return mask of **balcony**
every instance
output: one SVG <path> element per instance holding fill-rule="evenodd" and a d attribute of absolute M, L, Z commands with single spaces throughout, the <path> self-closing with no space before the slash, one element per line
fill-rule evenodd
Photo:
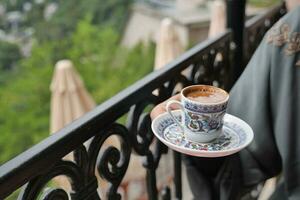
<path fill-rule="evenodd" d="M 109 188 L 103 199 L 121 199 L 118 189 L 127 170 L 131 155 L 134 153 L 144 159 L 143 166 L 146 170 L 147 198 L 151 200 L 161 199 L 185 199 L 182 195 L 182 170 L 181 155 L 173 151 L 174 157 L 174 193 L 168 185 L 162 189 L 158 190 L 156 178 L 156 171 L 162 155 L 168 152 L 168 148 L 155 139 L 151 130 L 151 120 L 149 114 L 149 108 L 167 99 L 175 93 L 174 89 L 178 84 L 184 86 L 195 84 L 212 84 L 229 90 L 241 73 L 267 30 L 285 13 L 284 5 L 279 5 L 260 15 L 252 18 L 244 23 L 245 1 L 230 0 L 228 4 L 228 30 L 215 38 L 200 43 L 160 70 L 153 72 L 108 100 L 57 133 L 49 137 L 6 163 L 0 167 L 0 199 L 4 199 L 17 190 L 21 190 L 19 199 L 26 200 L 39 199 L 42 194 L 42 199 L 66 199 L 89 200 L 101 199 L 97 191 L 98 184 L 95 169 L 109 184 Z M 68 194 L 64 190 L 55 188 L 44 192 L 43 188 L 57 175 L 64 175 L 68 177 L 73 190 Z M 104 146 L 103 143 L 112 135 L 117 135 L 120 142 L 120 148 L 112 146 Z M 62 160 L 63 157 L 73 151 L 74 153 L 74 162 Z M 186 77 L 180 73 L 187 68 L 191 73 Z M 222 55 L 222 60 L 215 62 L 216 54 Z M 123 124 L 118 121 L 121 117 L 126 118 L 127 123 Z M 84 143 L 90 139 L 90 146 L 86 148 Z M 153 90 L 158 90 L 158 95 L 153 94 Z"/>

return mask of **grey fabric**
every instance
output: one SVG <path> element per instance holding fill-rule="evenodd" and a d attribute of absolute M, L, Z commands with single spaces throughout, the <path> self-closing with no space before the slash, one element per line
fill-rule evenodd
<path fill-rule="evenodd" d="M 219 193 L 219 197 L 210 199 L 238 199 L 241 197 L 234 192 L 242 193 L 246 189 L 260 183 L 268 178 L 282 173 L 282 183 L 278 186 L 277 197 L 275 192 L 272 199 L 286 199 L 293 200 L 300 199 L 300 92 L 300 66 L 295 66 L 300 57 L 298 52 L 300 48 L 300 6 L 281 19 L 262 41 L 245 70 L 233 88 L 230 93 L 230 99 L 228 107 L 228 113 L 238 116 L 249 124 L 253 129 L 255 135 L 254 140 L 247 149 L 243 150 L 232 161 L 232 157 L 224 158 L 224 163 L 219 167 L 217 176 L 222 178 L 210 177 L 217 183 L 228 182 L 228 180 L 240 183 L 241 188 L 238 188 L 237 184 L 232 184 L 233 187 L 226 187 L 226 184 L 216 184 L 211 190 L 215 193 Z M 202 170 L 198 169 L 195 165 L 188 163 L 189 167 L 193 167 L 201 173 L 205 175 Z M 234 163 L 238 163 L 239 168 L 235 167 Z M 194 160 L 190 156 L 187 160 Z M 198 191 L 198 198 L 202 199 Z M 289 28 L 283 29 L 282 25 Z M 194 183 L 191 187 L 197 187 Z M 227 166 L 225 171 L 224 169 L 225 164 Z"/>
<path fill-rule="evenodd" d="M 194 200 L 201 199 L 212 199 L 213 192 L 212 191 L 212 184 L 210 180 L 206 177 L 204 176 L 202 172 L 192 165 L 187 165 L 186 168 L 187 176 L 189 184 L 190 185 L 192 185 L 191 189 L 193 194 L 193 198 Z"/>
<path fill-rule="evenodd" d="M 209 200 L 229 200 L 240 199 L 241 194 L 243 194 L 239 192 L 245 189 L 240 186 L 242 186 L 241 179 L 241 170 L 239 154 L 234 155 L 225 157 L 226 158 L 200 158 L 188 156 L 184 156 L 184 160 L 186 167 L 186 171 L 188 180 L 191 190 L 193 194 L 194 200 L 202 199 Z"/>

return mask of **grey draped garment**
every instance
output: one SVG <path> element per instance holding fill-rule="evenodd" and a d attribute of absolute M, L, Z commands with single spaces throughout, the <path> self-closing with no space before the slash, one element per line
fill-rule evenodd
<path fill-rule="evenodd" d="M 223 199 L 221 200 L 241 199 L 242 195 L 250 188 L 273 176 L 280 175 L 281 181 L 272 197 L 274 199 L 279 199 L 300 200 L 300 94 L 300 58 L 299 54 L 300 48 L 300 7 L 298 7 L 286 15 L 269 30 L 242 74 L 230 92 L 230 98 L 228 108 L 228 113 L 232 114 L 246 121 L 252 128 L 254 132 L 254 140 L 247 148 L 234 155 L 223 158 L 213 159 L 209 159 L 190 157 L 186 157 L 187 172 L 190 186 L 194 194 L 194 199 Z"/>

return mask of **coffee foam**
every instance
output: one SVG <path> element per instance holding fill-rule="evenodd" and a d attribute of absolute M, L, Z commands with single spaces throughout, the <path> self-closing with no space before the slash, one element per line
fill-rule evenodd
<path fill-rule="evenodd" d="M 223 91 L 208 87 L 206 88 L 205 86 L 204 88 L 200 87 L 201 88 L 194 88 L 190 90 L 187 91 L 185 95 L 188 99 L 202 103 L 218 103 L 223 101 L 227 98 L 227 94 L 223 92 Z"/>

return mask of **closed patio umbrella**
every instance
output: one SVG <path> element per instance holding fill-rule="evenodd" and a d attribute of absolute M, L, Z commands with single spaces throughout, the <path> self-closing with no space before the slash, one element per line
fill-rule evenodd
<path fill-rule="evenodd" d="M 215 0 L 212 2 L 211 9 L 211 14 L 209 30 L 208 34 L 208 38 L 211 38 L 216 36 L 219 34 L 223 33 L 226 29 L 226 8 L 224 0 Z M 215 61 L 217 62 L 221 62 L 222 60 L 222 55 L 219 53 L 217 53 Z"/>
<path fill-rule="evenodd" d="M 224 0 L 215 0 L 212 2 L 211 9 L 211 15 L 209 31 L 208 36 L 210 38 L 215 36 L 219 34 L 224 32 L 226 28 L 226 8 Z"/>
<path fill-rule="evenodd" d="M 50 132 L 54 133 L 62 128 L 74 120 L 78 118 L 88 111 L 95 107 L 95 103 L 86 89 L 81 78 L 73 66 L 72 62 L 68 60 L 62 60 L 56 63 L 54 74 L 50 88 L 52 93 L 51 102 L 51 111 Z"/>
<path fill-rule="evenodd" d="M 156 44 L 155 61 L 155 68 L 156 70 L 162 67 L 183 53 L 184 51 L 183 45 L 182 45 L 177 32 L 176 33 L 176 28 L 174 23 L 170 18 L 166 18 L 162 20 L 159 33 L 159 37 Z"/>
<path fill-rule="evenodd" d="M 68 124 L 81 116 L 90 110 L 95 107 L 96 104 L 86 89 L 83 82 L 78 73 L 75 69 L 71 61 L 67 60 L 61 60 L 56 63 L 54 73 L 50 87 L 51 93 L 52 93 L 51 100 L 50 134 L 52 134 L 56 132 L 61 129 Z M 54 179 L 57 184 L 69 192 L 71 190 L 69 182 L 64 177 L 58 177 Z M 69 160 L 73 160 L 73 156 L 71 152 L 63 159 Z"/>
<path fill-rule="evenodd" d="M 286 7 L 288 10 L 289 11 L 293 9 L 294 8 L 295 8 L 300 4 L 300 0 L 285 0 L 286 6 Z"/>
<path fill-rule="evenodd" d="M 154 70 L 157 70 L 169 63 L 179 56 L 184 52 L 184 48 L 179 38 L 178 31 L 177 33 L 176 27 L 172 19 L 168 18 L 164 18 L 166 19 L 163 19 L 160 26 L 159 35 L 156 43 L 155 62 Z M 184 70 L 181 74 L 187 75 L 188 74 L 188 70 Z M 176 90 L 181 90 L 181 86 L 176 86 Z M 157 95 L 158 93 L 156 89 L 153 93 L 153 94 Z"/>

